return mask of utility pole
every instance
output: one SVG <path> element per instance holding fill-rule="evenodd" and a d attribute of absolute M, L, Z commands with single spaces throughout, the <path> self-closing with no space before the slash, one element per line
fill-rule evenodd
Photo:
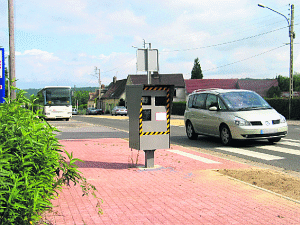
<path fill-rule="evenodd" d="M 95 72 L 97 73 L 97 69 L 99 71 L 99 76 L 98 80 L 99 84 L 99 92 L 98 96 L 99 102 L 99 109 L 103 108 L 100 106 L 101 91 L 101 82 L 100 75 L 100 71 L 101 70 L 96 68 L 98 67 L 95 67 Z"/>
<path fill-rule="evenodd" d="M 291 104 L 293 97 L 293 39 L 295 38 L 294 27 L 294 6 L 292 3 L 291 8 L 291 17 L 289 29 L 290 43 L 290 81 L 289 92 L 290 90 L 289 97 L 289 118 L 290 120 L 291 112 Z"/>
<path fill-rule="evenodd" d="M 289 22 L 289 20 L 286 16 L 281 13 L 266 6 L 262 4 L 258 4 L 259 7 L 266 8 L 284 17 L 286 20 L 288 24 L 289 29 L 290 45 L 290 63 L 289 78 L 290 82 L 289 89 L 289 102 L 288 111 L 289 109 L 288 115 L 288 119 L 292 118 L 291 117 L 291 112 L 292 108 L 291 104 L 293 96 L 293 39 L 295 38 L 294 27 L 294 6 L 292 3 L 291 8 L 291 18 Z"/>
<path fill-rule="evenodd" d="M 8 0 L 8 10 L 9 34 L 9 70 L 10 86 L 9 84 L 10 89 L 9 90 L 10 96 L 12 100 L 16 98 L 16 91 L 11 88 L 11 86 L 12 86 L 16 87 L 16 83 L 15 78 L 16 80 L 15 73 L 15 53 L 14 34 L 14 11 L 13 0 Z"/>

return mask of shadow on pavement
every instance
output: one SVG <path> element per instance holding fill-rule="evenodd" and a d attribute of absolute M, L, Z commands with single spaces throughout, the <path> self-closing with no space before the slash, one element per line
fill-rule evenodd
<path fill-rule="evenodd" d="M 94 168 L 111 169 L 117 169 L 121 170 L 122 169 L 126 169 L 130 168 L 143 166 L 142 164 L 138 164 L 133 166 L 131 163 L 122 163 L 108 162 L 90 161 L 85 161 L 83 162 L 76 162 L 75 164 L 80 168 Z"/>

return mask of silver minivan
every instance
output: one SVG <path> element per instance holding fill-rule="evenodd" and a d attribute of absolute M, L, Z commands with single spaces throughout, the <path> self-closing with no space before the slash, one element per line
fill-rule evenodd
<path fill-rule="evenodd" d="M 233 139 L 245 140 L 266 139 L 271 143 L 280 141 L 281 138 L 287 136 L 288 128 L 285 117 L 280 114 L 274 109 L 259 95 L 253 91 L 237 89 L 210 89 L 208 90 L 197 90 L 189 95 L 184 115 L 184 120 L 186 128 L 186 134 L 189 139 L 197 139 L 198 134 L 220 137 L 221 141 L 223 145 L 230 145 Z"/>

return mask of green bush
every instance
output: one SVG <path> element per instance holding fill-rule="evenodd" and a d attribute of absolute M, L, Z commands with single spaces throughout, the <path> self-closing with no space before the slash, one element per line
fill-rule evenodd
<path fill-rule="evenodd" d="M 86 109 L 79 108 L 78 111 L 78 115 L 85 115 L 86 113 Z"/>
<path fill-rule="evenodd" d="M 289 99 L 283 98 L 267 98 L 266 100 L 276 111 L 284 116 L 288 119 L 289 115 Z M 300 108 L 300 98 L 293 98 L 291 104 L 291 112 L 290 119 L 294 119 L 299 120 L 300 118 L 300 112 L 299 114 Z"/>
<path fill-rule="evenodd" d="M 173 102 L 172 109 L 172 115 L 184 115 L 185 108 L 186 106 L 186 102 Z"/>
<path fill-rule="evenodd" d="M 79 182 L 85 195 L 91 192 L 95 196 L 96 188 L 92 185 L 87 183 L 85 178 L 81 176 L 77 166 L 74 163 L 81 160 L 75 158 L 65 150 L 68 160 L 60 154 L 62 148 L 52 131 L 58 131 L 44 120 L 39 118 L 40 115 L 31 110 L 21 107 L 24 105 L 34 105 L 33 95 L 31 100 L 24 97 L 24 91 L 20 90 L 17 94 L 17 98 L 13 100 L 6 99 L 6 103 L 0 104 L 0 224 L 36 224 L 41 220 L 43 213 L 52 208 L 51 200 L 57 197 L 57 192 L 63 185 L 68 184 L 71 180 L 75 185 Z"/>

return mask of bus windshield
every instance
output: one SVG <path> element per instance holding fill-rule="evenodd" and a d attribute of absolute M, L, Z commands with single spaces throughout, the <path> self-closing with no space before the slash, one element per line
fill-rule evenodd
<path fill-rule="evenodd" d="M 45 90 L 45 105 L 49 105 L 47 106 L 54 105 L 71 105 L 71 90 L 68 88 L 49 88 Z"/>

